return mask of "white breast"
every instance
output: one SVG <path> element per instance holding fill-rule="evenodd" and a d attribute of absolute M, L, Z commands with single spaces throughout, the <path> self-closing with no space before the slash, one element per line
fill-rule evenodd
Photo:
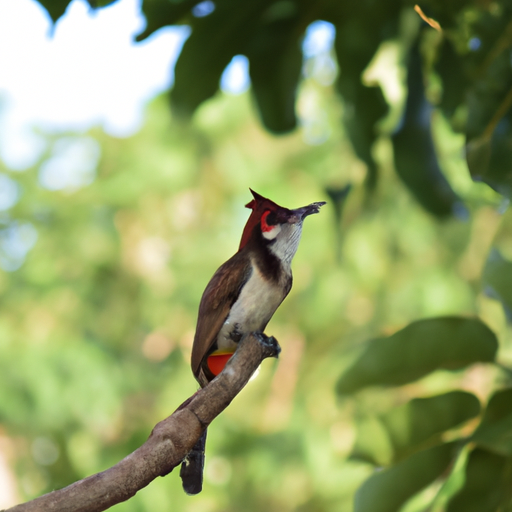
<path fill-rule="evenodd" d="M 259 269 L 253 264 L 253 270 L 249 279 L 243 288 L 238 299 L 233 305 L 229 315 L 219 333 L 217 339 L 218 349 L 223 350 L 235 349 L 236 345 L 231 336 L 234 331 L 238 331 L 242 335 L 248 332 L 263 330 L 277 308 L 284 298 L 284 290 L 271 281 L 266 280 L 262 275 Z"/>

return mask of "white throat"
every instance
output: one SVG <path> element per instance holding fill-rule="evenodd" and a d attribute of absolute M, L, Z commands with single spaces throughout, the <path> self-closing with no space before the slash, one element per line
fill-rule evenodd
<path fill-rule="evenodd" d="M 302 222 L 294 224 L 283 224 L 279 226 L 279 231 L 274 238 L 274 241 L 269 246 L 270 251 L 279 258 L 285 268 L 289 268 L 292 260 L 297 250 L 301 236 L 302 230 Z"/>
<path fill-rule="evenodd" d="M 263 237 L 268 240 L 272 240 L 276 238 L 281 231 L 281 225 L 277 224 L 262 232 Z"/>

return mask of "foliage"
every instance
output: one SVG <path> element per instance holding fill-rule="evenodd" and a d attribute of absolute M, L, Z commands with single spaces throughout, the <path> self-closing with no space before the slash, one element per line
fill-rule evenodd
<path fill-rule="evenodd" d="M 451 123 L 452 129 L 465 135 L 468 165 L 472 176 L 510 197 L 512 186 L 512 73 L 509 55 L 512 38 L 512 2 L 508 0 L 489 2 L 462 0 L 454 2 L 425 1 L 420 5 L 430 17 L 429 23 L 439 31 L 407 20 L 406 27 L 400 21 L 403 13 L 412 13 L 412 4 L 406 0 L 342 2 L 330 0 L 315 4 L 302 0 L 252 0 L 241 5 L 237 0 L 197 1 L 144 0 L 142 8 L 148 24 L 137 40 L 143 40 L 162 27 L 185 23 L 193 29 L 183 48 L 175 69 L 176 81 L 171 93 L 171 100 L 176 112 L 188 116 L 218 91 L 221 75 L 233 57 L 239 54 L 247 55 L 253 94 L 263 123 L 271 132 L 284 133 L 297 127 L 295 101 L 301 78 L 302 54 L 300 43 L 308 26 L 317 20 L 324 20 L 332 24 L 336 31 L 334 46 L 337 63 L 341 70 L 337 82 L 337 90 L 346 105 L 344 122 L 355 151 L 368 167 L 367 184 L 371 189 L 376 185 L 378 168 L 371 152 L 379 124 L 388 109 L 380 84 L 363 81 L 363 73 L 385 43 L 398 38 L 402 39 L 402 56 L 407 72 L 405 109 L 392 137 L 396 171 L 418 201 L 431 213 L 444 218 L 461 209 L 460 201 L 443 174 L 436 152 L 429 115 L 431 104 L 436 105 Z M 61 16 L 68 0 L 40 0 L 55 21 Z"/>
<path fill-rule="evenodd" d="M 308 220 L 294 267 L 295 286 L 268 328 L 284 347 L 278 365 L 264 364 L 258 377 L 210 428 L 205 490 L 198 498 L 184 497 L 176 474 L 155 483 L 118 510 L 157 510 L 168 505 L 178 510 L 316 511 L 353 510 L 454 512 L 507 510 L 511 505 L 509 478 L 512 459 L 511 338 L 512 221 L 501 196 L 510 196 L 510 89 L 510 2 L 426 2 L 421 8 L 442 25 L 442 33 L 423 24 L 408 2 L 282 2 L 218 0 L 212 13 L 202 15 L 196 2 L 144 1 L 143 8 L 148 24 L 140 40 L 167 24 L 188 23 L 193 28 L 177 64 L 170 124 L 164 97 L 152 103 L 144 129 L 128 140 L 111 139 L 96 130 L 69 138 L 95 140 L 102 149 L 96 177 L 90 184 L 57 190 L 44 189 L 41 175 L 64 136 L 46 135 L 48 152 L 37 166 L 23 174 L 1 170 L 21 191 L 19 201 L 3 214 L 0 247 L 2 313 L 0 327 L 0 425 L 16 456 L 22 496 L 27 498 L 108 467 L 140 444 L 155 424 L 196 389 L 188 365 L 198 300 L 213 271 L 234 252 L 244 223 L 248 186 L 290 207 L 330 197 L 332 208 Z M 253 94 L 265 126 L 276 133 L 300 128 L 283 138 L 270 137 L 252 118 L 250 97 L 216 94 L 220 76 L 233 56 L 242 53 L 249 57 Z M 299 43 L 309 23 L 322 18 L 335 26 L 334 53 L 340 71 L 335 85 L 326 79 L 326 56 L 302 57 Z M 393 99 L 388 82 L 403 71 L 402 100 Z M 67 2 L 42 1 L 55 21 L 63 14 Z M 469 171 L 494 189 L 472 182 L 461 156 L 466 147 Z M 194 116 L 188 125 L 180 118 L 183 113 Z"/>

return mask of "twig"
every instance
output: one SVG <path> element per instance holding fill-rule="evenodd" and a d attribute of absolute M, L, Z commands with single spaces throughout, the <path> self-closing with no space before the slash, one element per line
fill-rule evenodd
<path fill-rule="evenodd" d="M 429 25 L 440 33 L 442 30 L 440 25 L 437 21 L 432 18 L 426 16 L 420 6 L 416 4 L 414 7 L 414 9 L 421 18 L 423 20 Z"/>
<path fill-rule="evenodd" d="M 218 377 L 183 403 L 173 414 L 156 425 L 147 441 L 139 448 L 111 468 L 74 483 L 62 489 L 54 491 L 26 503 L 15 506 L 0 512 L 99 512 L 130 498 L 157 477 L 167 475 L 178 465 L 192 448 L 205 428 L 224 410 L 247 383 L 262 361 L 269 357 L 277 357 L 280 348 L 275 339 L 255 334 L 249 334 L 242 339 L 236 352 Z"/>

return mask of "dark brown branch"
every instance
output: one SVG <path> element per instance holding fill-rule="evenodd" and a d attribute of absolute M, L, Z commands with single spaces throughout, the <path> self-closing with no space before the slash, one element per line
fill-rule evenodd
<path fill-rule="evenodd" d="M 277 356 L 280 350 L 279 346 L 273 338 L 268 338 L 255 334 L 250 334 L 243 338 L 235 354 L 230 360 L 221 374 L 207 386 L 199 391 L 186 401 L 170 416 L 156 425 L 147 441 L 140 447 L 113 467 L 74 483 L 67 487 L 44 495 L 29 502 L 12 507 L 2 512 L 33 512 L 47 510 L 58 512 L 99 512 L 130 498 L 157 477 L 166 475 L 178 465 L 192 448 L 205 428 L 225 409 L 246 384 L 263 359 Z"/>

